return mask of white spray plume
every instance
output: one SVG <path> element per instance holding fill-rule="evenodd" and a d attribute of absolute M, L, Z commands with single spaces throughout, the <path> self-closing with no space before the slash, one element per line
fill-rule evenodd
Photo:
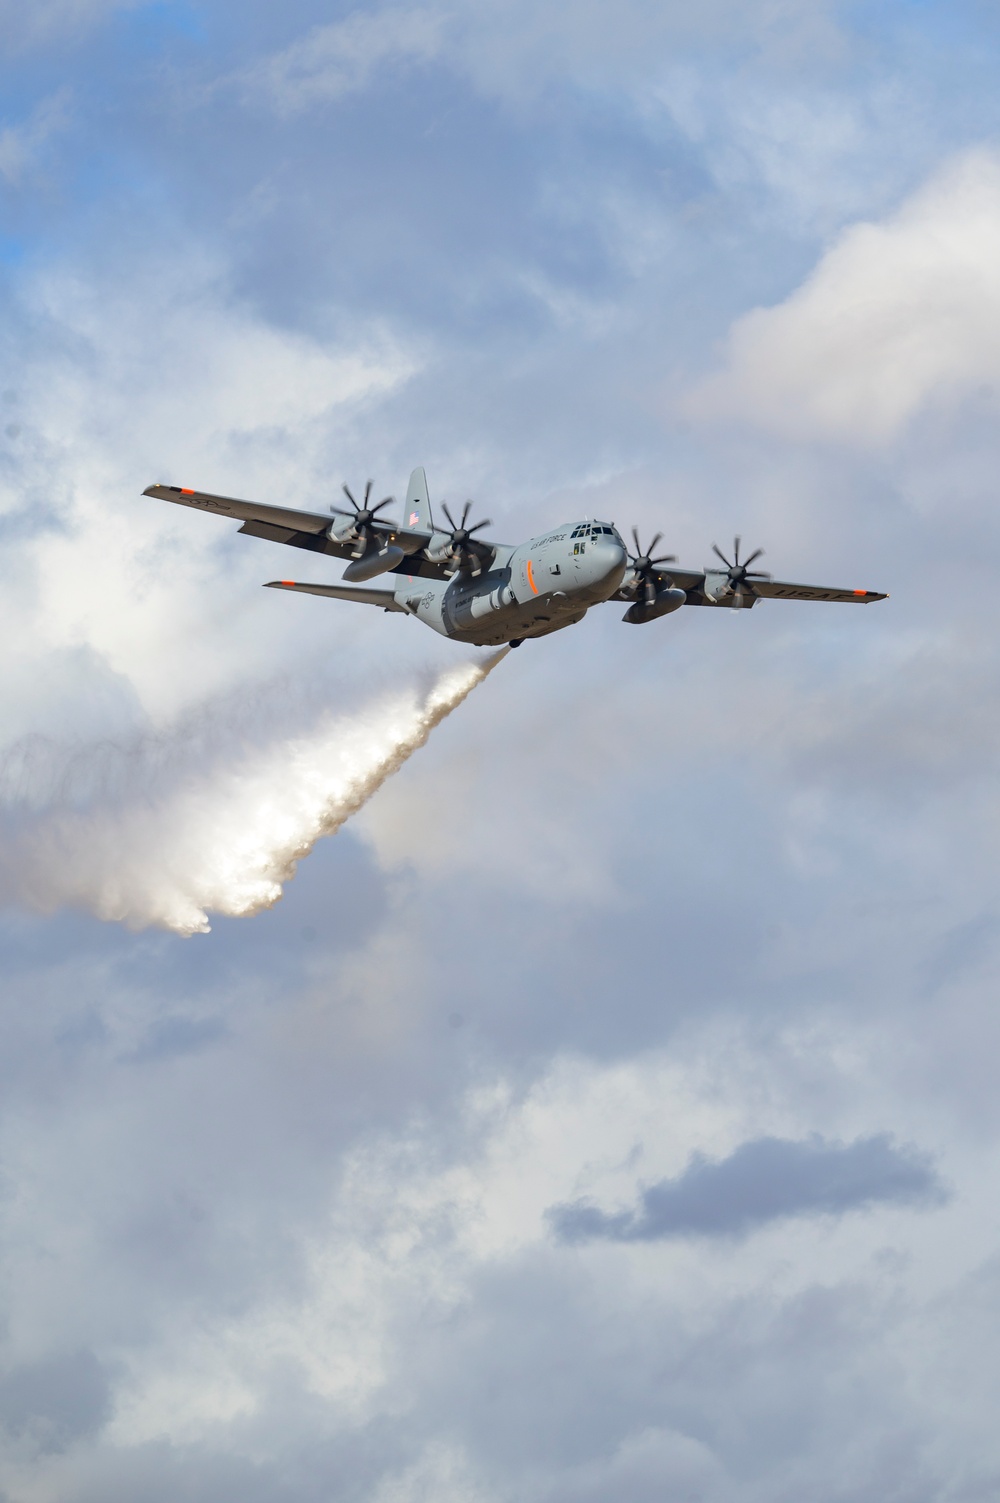
<path fill-rule="evenodd" d="M 45 911 L 72 905 L 135 929 L 157 926 L 185 935 L 209 931 L 208 913 L 249 916 L 275 904 L 300 861 L 321 837 L 335 833 L 427 739 L 432 729 L 454 710 L 506 654 L 507 648 L 478 663 L 466 663 L 443 673 L 423 698 L 414 692 L 382 700 L 362 713 L 324 719 L 316 730 L 218 764 L 159 795 L 147 787 L 142 799 L 117 805 L 105 800 L 85 810 L 50 807 L 34 813 L 0 849 L 0 875 L 6 894 Z"/>

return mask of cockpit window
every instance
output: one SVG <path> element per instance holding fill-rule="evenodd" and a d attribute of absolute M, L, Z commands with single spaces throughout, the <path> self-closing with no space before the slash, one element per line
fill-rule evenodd
<path fill-rule="evenodd" d="M 614 537 L 618 536 L 614 528 L 609 525 L 596 522 L 592 523 L 580 524 L 572 530 L 571 537 L 575 539 L 580 538 L 594 537 L 602 535 Z"/>

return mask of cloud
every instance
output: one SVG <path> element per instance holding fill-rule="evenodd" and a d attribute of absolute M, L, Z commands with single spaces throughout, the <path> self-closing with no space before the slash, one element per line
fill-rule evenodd
<path fill-rule="evenodd" d="M 12 187 L 20 186 L 24 178 L 35 166 L 50 138 L 67 124 L 68 113 L 66 92 L 60 92 L 37 105 L 27 120 L 19 124 L 4 126 L 0 131 L 0 176 Z"/>
<path fill-rule="evenodd" d="M 460 0 L 453 4 L 356 10 L 342 21 L 316 27 L 297 41 L 265 58 L 239 76 L 246 98 L 264 101 L 282 115 L 336 100 L 365 88 L 395 67 L 440 62 L 487 94 L 520 100 L 567 76 L 606 88 L 661 75 L 673 49 L 694 47 L 722 39 L 786 62 L 840 54 L 844 44 L 830 3 L 808 4 L 798 0 L 757 0 L 752 4 L 713 0 L 694 9 L 684 4 L 623 0 L 612 16 L 604 7 L 551 0 L 533 4 L 517 0 L 501 9 Z"/>
<path fill-rule="evenodd" d="M 940 1204 L 944 1189 L 927 1158 L 911 1148 L 896 1148 L 884 1133 L 843 1145 L 815 1135 L 801 1142 L 765 1137 L 745 1143 L 724 1160 L 713 1162 L 698 1154 L 678 1178 L 661 1182 L 643 1191 L 639 1211 L 609 1214 L 583 1202 L 553 1207 L 548 1214 L 558 1238 L 567 1243 L 599 1238 L 621 1241 L 648 1241 L 687 1236 L 738 1237 L 772 1221 L 796 1216 L 837 1215 L 879 1204 Z"/>
<path fill-rule="evenodd" d="M 0 0 L 0 32 L 5 50 L 11 52 L 48 43 L 54 38 L 62 41 L 67 35 L 74 36 L 99 24 L 119 11 L 136 8 L 151 0 L 33 0 L 29 6 L 17 0 Z"/>
<path fill-rule="evenodd" d="M 248 494 L 323 510 L 344 477 L 367 408 L 407 381 L 417 365 L 382 324 L 345 322 L 336 336 L 286 327 L 235 294 L 230 269 L 191 244 L 164 258 L 159 247 L 121 264 L 70 268 L 64 260 L 25 274 L 3 330 L 5 366 L 11 373 L 1 401 L 10 428 L 0 452 L 0 516 L 10 530 L 1 559 L 0 630 L 6 643 L 0 674 L 7 709 L 3 740 L 40 730 L 70 739 L 97 732 L 98 701 L 116 699 L 120 724 L 106 716 L 105 732 L 145 730 L 234 685 L 234 678 L 259 679 L 301 659 L 304 614 L 275 603 L 258 585 L 279 572 L 278 548 L 240 538 L 230 559 L 234 531 L 140 496 L 150 481 L 175 480 L 233 494 Z M 374 621 L 353 623 L 352 661 L 360 662 Z"/>
<path fill-rule="evenodd" d="M 281 114 L 292 113 L 363 90 L 375 77 L 382 84 L 386 73 L 401 63 L 415 64 L 432 60 L 441 51 L 444 16 L 430 9 L 389 9 L 371 12 L 357 11 L 342 21 L 320 27 L 247 71 L 239 80 L 248 100 L 264 98 Z"/>
<path fill-rule="evenodd" d="M 686 415 L 703 420 L 736 420 L 793 441 L 832 440 L 862 446 L 883 445 L 899 437 L 918 416 L 936 406 L 952 406 L 984 386 L 1000 385 L 1000 154 L 980 149 L 951 162 L 883 221 L 856 224 L 845 230 L 805 282 L 783 304 L 742 314 L 729 333 L 723 369 L 697 386 L 681 404 Z"/>
<path fill-rule="evenodd" d="M 660 393 L 667 368 L 707 369 L 714 339 L 746 308 L 782 300 L 822 256 L 814 218 L 890 220 L 871 188 L 889 160 L 893 203 L 926 173 L 871 98 L 894 92 L 881 11 L 824 93 L 824 49 L 790 82 L 763 47 L 809 5 L 454 5 L 429 43 L 394 10 L 204 0 L 195 39 L 170 6 L 61 65 L 79 118 L 58 140 L 60 193 L 17 201 L 25 257 L 6 263 L 0 471 L 4 737 L 22 740 L 12 834 L 67 820 L 66 886 L 103 883 L 116 839 L 129 850 L 128 905 L 147 903 L 162 861 L 187 856 L 176 890 L 212 889 L 211 851 L 245 855 L 259 811 L 302 742 L 318 788 L 340 776 L 335 730 L 456 650 L 410 622 L 260 590 L 292 560 L 221 522 L 139 498 L 154 477 L 324 509 L 341 484 L 428 464 L 437 495 L 477 495 L 506 538 L 596 510 L 696 564 L 736 530 L 765 544 L 776 575 L 890 587 L 893 601 L 871 611 L 773 604 L 743 615 L 692 611 L 637 632 L 606 607 L 577 629 L 522 649 L 340 837 L 320 844 L 271 911 L 217 922 L 197 944 L 63 912 L 0 911 L 0 1194 L 3 1198 L 0 1494 L 76 1503 L 517 1497 L 541 1503 L 792 1498 L 989 1495 L 997 1474 L 994 1185 L 998 1144 L 992 586 L 996 441 L 972 455 L 945 424 L 906 423 L 890 455 L 715 428 L 664 431 Z M 682 1234 L 621 1246 L 622 1226 L 577 1257 L 553 1236 L 545 1209 L 586 1203 L 634 1233 L 656 1220 L 635 1186 L 665 1186 L 673 1220 L 695 1221 L 693 1155 L 708 1178 L 751 1144 L 862 1146 L 885 1127 L 892 1151 L 840 1177 L 885 1193 L 929 1147 L 961 1191 L 934 1216 L 872 1198 L 873 1213 L 790 1212 L 761 1236 Z M 996 52 L 986 47 L 942 125 L 919 67 L 896 80 L 940 160 L 993 110 Z M 737 1203 L 757 1215 L 790 1184 L 838 1203 L 814 1151 L 809 1176 L 786 1169 Z M 230 80 L 266 51 L 287 58 L 255 116 Z M 98 1370 L 59 1375 L 62 1354 L 93 1352 Z M 789 229 L 776 196 L 815 206 Z M 933 27 L 932 6 L 908 6 L 907 25 Z M 919 796 L 893 806 L 908 767 Z M 692 75 L 691 115 L 673 108 Z"/>
<path fill-rule="evenodd" d="M 25 1438 L 42 1453 L 60 1452 L 81 1436 L 95 1434 L 110 1416 L 112 1383 L 109 1374 L 91 1351 L 85 1349 L 24 1364 L 0 1375 L 0 1426 L 17 1439 Z"/>

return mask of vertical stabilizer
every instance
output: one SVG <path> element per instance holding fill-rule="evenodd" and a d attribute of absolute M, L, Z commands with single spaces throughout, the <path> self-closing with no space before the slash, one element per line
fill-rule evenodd
<path fill-rule="evenodd" d="M 403 525 L 406 529 L 433 533 L 434 527 L 424 467 L 418 467 L 413 470 L 410 477 L 404 511 Z"/>

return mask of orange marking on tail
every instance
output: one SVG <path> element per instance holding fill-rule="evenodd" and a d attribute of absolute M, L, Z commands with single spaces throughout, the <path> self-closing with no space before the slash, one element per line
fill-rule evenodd
<path fill-rule="evenodd" d="M 539 592 L 535 583 L 533 573 L 532 562 L 529 558 L 526 565 L 526 570 L 528 582 L 532 591 L 536 596 Z"/>

